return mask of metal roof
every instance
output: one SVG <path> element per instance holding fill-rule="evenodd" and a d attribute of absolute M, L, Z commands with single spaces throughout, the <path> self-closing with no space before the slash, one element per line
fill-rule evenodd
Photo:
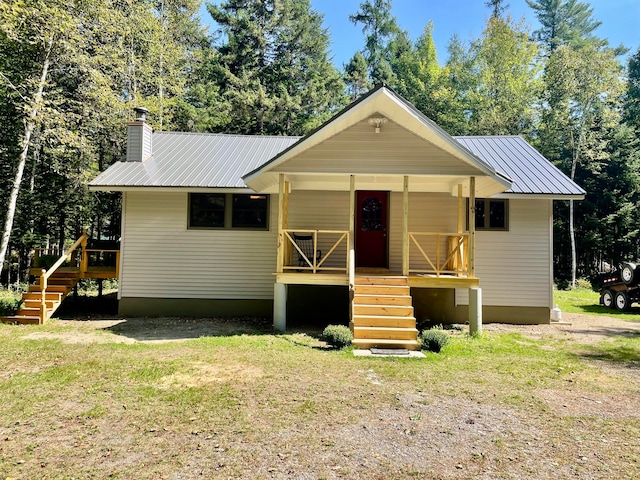
<path fill-rule="evenodd" d="M 585 195 L 585 191 L 569 178 L 520 136 L 460 136 L 455 139 L 498 171 L 502 172 L 513 180 L 512 187 L 504 193 L 524 194 L 581 196 Z"/>
<path fill-rule="evenodd" d="M 300 137 L 255 136 L 237 135 L 170 132 L 153 132 L 153 156 L 144 162 L 117 162 L 90 182 L 90 186 L 99 187 L 202 187 L 241 188 L 246 187 L 241 176 L 263 164 L 283 150 L 298 141 Z"/>
<path fill-rule="evenodd" d="M 241 177 L 261 166 L 297 142 L 302 137 L 256 136 L 168 132 L 154 132 L 153 137 L 153 156 L 145 162 L 117 162 L 90 183 L 92 187 L 117 190 L 121 188 L 150 187 L 235 188 L 247 187 Z M 518 136 L 463 136 L 453 138 L 497 172 L 512 180 L 512 187 L 504 193 L 563 196 L 583 196 L 585 192 L 522 138 Z"/>

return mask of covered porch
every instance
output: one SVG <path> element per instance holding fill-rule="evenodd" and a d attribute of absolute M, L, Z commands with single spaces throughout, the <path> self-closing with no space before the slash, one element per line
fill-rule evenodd
<path fill-rule="evenodd" d="M 475 241 L 475 197 L 487 198 L 503 192 L 511 186 L 511 180 L 493 169 L 390 89 L 380 85 L 308 135 L 243 177 L 246 185 L 256 192 L 271 194 L 278 197 L 277 252 L 274 293 L 274 326 L 282 331 L 286 328 L 287 285 L 343 285 L 349 288 L 349 317 L 358 346 L 365 348 L 374 342 L 363 341 L 377 335 L 381 345 L 390 345 L 409 336 L 408 331 L 397 331 L 407 318 L 412 319 L 411 337 L 417 339 L 410 288 L 469 289 L 469 322 L 473 333 L 481 331 L 482 299 L 479 280 L 476 276 Z M 305 248 L 300 247 L 300 235 L 307 236 L 311 244 Z"/>
<path fill-rule="evenodd" d="M 441 207 L 438 215 L 446 217 L 448 225 L 454 227 L 440 231 L 426 231 L 414 228 L 420 226 L 421 212 L 439 209 L 438 205 L 422 205 L 419 197 L 411 198 L 412 176 L 406 175 L 399 178 L 384 177 L 381 184 L 392 188 L 388 190 L 370 190 L 379 185 L 372 185 L 367 176 L 348 175 L 348 202 L 341 205 L 344 214 L 333 223 L 334 229 L 309 228 L 311 221 L 289 213 L 295 209 L 295 180 L 280 172 L 278 179 L 277 257 L 274 292 L 274 327 L 280 330 L 286 330 L 288 285 L 343 286 L 349 288 L 349 316 L 352 330 L 357 322 L 358 314 L 369 303 L 380 306 L 390 302 L 387 311 L 396 303 L 411 303 L 409 288 L 469 289 L 469 321 L 472 332 L 480 332 L 482 323 L 482 313 L 480 281 L 475 274 L 475 204 L 476 178 L 458 179 L 459 183 L 447 192 L 439 191 L 454 200 Z M 384 288 L 375 285 L 397 284 L 407 286 L 405 298 L 393 298 Z M 420 180 L 415 177 L 416 193 L 424 193 Z M 371 212 L 372 201 L 381 196 L 385 201 L 373 204 L 376 208 Z M 366 297 L 358 297 L 357 290 L 366 291 Z M 393 184 L 399 184 L 401 191 L 393 190 Z M 412 309 L 407 314 L 415 322 Z M 372 248 L 382 252 L 370 252 Z"/>

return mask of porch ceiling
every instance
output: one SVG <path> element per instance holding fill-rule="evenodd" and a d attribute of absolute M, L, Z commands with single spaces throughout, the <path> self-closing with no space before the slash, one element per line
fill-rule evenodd
<path fill-rule="evenodd" d="M 299 190 L 315 190 L 346 191 L 350 190 L 349 174 L 324 174 L 300 172 L 285 174 L 285 178 L 290 183 L 292 191 Z M 469 177 L 446 175 L 409 175 L 409 192 L 425 192 L 448 193 L 457 197 L 457 184 L 463 184 L 463 196 L 469 197 Z M 378 175 L 363 174 L 355 176 L 355 190 L 375 190 L 397 192 L 403 192 L 403 175 L 394 175 L 390 174 Z M 476 177 L 476 197 L 488 197 L 504 191 L 503 187 L 496 186 L 495 182 L 487 177 Z M 273 176 L 273 184 L 263 186 L 262 193 L 278 193 L 278 187 L 277 176 Z"/>

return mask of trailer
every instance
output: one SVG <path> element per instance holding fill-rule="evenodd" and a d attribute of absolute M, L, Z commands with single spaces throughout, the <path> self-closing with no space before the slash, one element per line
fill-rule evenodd
<path fill-rule="evenodd" d="M 597 278 L 599 286 L 600 300 L 600 304 L 606 307 L 622 311 L 628 311 L 633 303 L 640 302 L 640 265 L 633 262 L 624 262 L 611 272 L 600 273 Z"/>

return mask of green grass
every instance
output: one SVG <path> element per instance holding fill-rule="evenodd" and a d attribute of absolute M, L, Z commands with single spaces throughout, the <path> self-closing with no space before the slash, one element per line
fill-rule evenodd
<path fill-rule="evenodd" d="M 566 290 L 554 290 L 554 301 L 563 312 L 584 314 L 609 316 L 631 321 L 640 321 L 640 308 L 636 303 L 629 312 L 620 312 L 614 309 L 606 308 L 599 304 L 599 294 L 589 289 L 579 288 Z"/>
<path fill-rule="evenodd" d="M 352 357 L 351 350 L 324 350 L 316 339 L 303 333 L 273 334 L 262 332 L 203 337 L 169 343 L 115 343 L 128 333 L 125 329 L 100 331 L 87 322 L 61 324 L 54 321 L 44 326 L 22 327 L 0 325 L 0 444 L 0 478 L 192 478 L 197 471 L 205 478 L 295 478 L 305 474 L 314 478 L 443 478 L 462 465 L 470 478 L 483 475 L 477 464 L 480 452 L 492 478 L 517 478 L 523 468 L 545 468 L 545 460 L 569 471 L 585 445 L 572 443 L 571 438 L 610 438 L 610 443 L 595 442 L 587 448 L 600 458 L 609 459 L 609 478 L 640 476 L 640 464 L 617 465 L 618 458 L 632 458 L 640 430 L 640 421 L 629 416 L 604 420 L 597 416 L 568 414 L 546 398 L 568 388 L 579 398 L 597 394 L 619 398 L 638 396 L 636 385 L 593 367 L 592 359 L 617 364 L 638 360 L 638 339 L 629 337 L 586 347 L 555 339 L 536 340 L 517 334 L 486 334 L 476 339 L 457 332 L 439 354 L 427 353 L 426 359 Z M 588 463 L 581 467 L 585 477 L 600 478 Z M 69 342 L 90 334 L 98 340 L 92 343 Z M 398 445 L 404 455 L 386 454 L 388 445 Z M 561 448 L 550 449 L 554 439 L 561 439 Z M 447 456 L 439 455 L 432 447 L 446 449 Z"/>

